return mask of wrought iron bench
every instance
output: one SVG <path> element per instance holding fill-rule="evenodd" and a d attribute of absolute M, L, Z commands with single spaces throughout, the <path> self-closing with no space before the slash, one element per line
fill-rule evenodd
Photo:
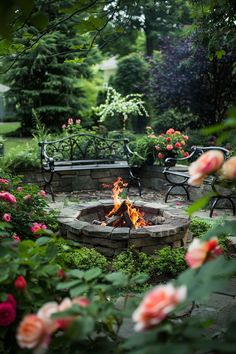
<path fill-rule="evenodd" d="M 217 147 L 213 146 L 209 147 L 193 146 L 188 157 L 180 158 L 169 157 L 165 161 L 165 167 L 163 173 L 169 185 L 168 189 L 165 196 L 165 202 L 167 202 L 169 195 L 180 195 L 180 193 L 174 193 L 172 192 L 174 188 L 181 188 L 188 200 L 190 200 L 190 197 L 188 181 L 190 177 L 188 171 L 188 167 L 190 163 L 194 161 L 202 154 L 207 151 L 212 150 L 218 150 L 223 152 L 225 159 L 229 158 L 231 154 L 230 151 L 222 147 Z M 233 212 L 233 216 L 236 213 L 234 201 L 235 196 L 227 186 L 222 186 L 222 183 L 219 182 L 218 176 L 211 176 L 205 179 L 204 183 L 210 185 L 212 190 L 214 194 L 210 208 L 210 217 L 212 217 L 214 209 L 216 208 L 219 201 L 224 199 L 229 201 Z M 186 165 L 182 166 L 176 167 L 177 163 L 183 163 Z"/>
<path fill-rule="evenodd" d="M 43 189 L 48 191 L 48 188 L 54 202 L 55 200 L 52 183 L 55 173 L 60 175 L 60 173 L 84 170 L 120 169 L 124 168 L 128 170 L 129 174 L 128 189 L 134 183 L 138 185 L 140 197 L 142 193 L 140 179 L 134 175 L 129 164 L 129 159 L 133 153 L 128 145 L 129 141 L 128 139 L 110 139 L 101 137 L 94 134 L 84 133 L 78 133 L 53 141 L 43 141 L 39 143 L 40 148 L 41 168 L 44 184 Z"/>

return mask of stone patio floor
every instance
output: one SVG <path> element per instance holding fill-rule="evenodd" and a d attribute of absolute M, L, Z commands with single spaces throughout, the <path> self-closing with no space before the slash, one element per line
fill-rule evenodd
<path fill-rule="evenodd" d="M 210 333 L 216 330 L 221 330 L 232 311 L 232 307 L 236 305 L 236 277 L 229 282 L 228 286 L 220 292 L 212 294 L 209 300 L 196 306 L 193 313 L 197 313 L 204 316 L 207 314 L 216 320 L 214 327 L 210 328 Z M 138 196 L 137 192 L 133 189 L 129 194 L 130 201 L 140 200 L 157 203 L 163 208 L 167 208 L 175 211 L 176 214 L 185 214 L 186 207 L 191 204 L 191 202 L 187 202 L 181 196 L 171 197 L 169 203 L 164 203 L 164 194 L 150 189 L 144 189 L 142 198 Z M 101 199 L 111 199 L 111 190 L 105 189 L 104 190 L 94 191 L 78 191 L 71 193 L 61 193 L 56 195 L 56 203 L 50 203 L 51 208 L 56 208 L 60 210 L 72 203 L 81 202 L 97 201 Z M 234 219 L 231 210 L 219 209 L 214 212 L 212 220 L 222 219 L 226 219 L 230 220 Z M 131 320 L 126 320 L 121 329 L 120 335 L 128 336 L 133 333 L 133 324 Z M 195 213 L 194 216 L 210 219 L 209 216 L 209 208 Z M 235 257 L 236 255 L 236 237 L 232 237 L 231 240 L 235 248 Z"/>

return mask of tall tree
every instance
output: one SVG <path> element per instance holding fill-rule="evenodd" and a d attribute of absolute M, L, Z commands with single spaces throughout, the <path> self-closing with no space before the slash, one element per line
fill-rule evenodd
<path fill-rule="evenodd" d="M 89 64 L 91 64 L 91 56 L 86 58 L 86 60 L 77 62 L 71 61 L 74 57 L 73 47 L 82 47 L 83 43 L 83 37 L 77 36 L 71 22 L 67 21 L 59 26 L 55 31 L 45 34 L 31 50 L 24 53 L 15 60 L 14 55 L 11 60 L 15 63 L 7 73 L 5 79 L 11 89 L 8 94 L 9 98 L 15 105 L 18 117 L 21 119 L 23 134 L 29 133 L 34 124 L 32 120 L 32 107 L 38 113 L 41 119 L 48 127 L 52 128 L 59 127 L 64 120 L 70 115 L 75 116 L 80 108 L 80 98 L 82 94 L 81 90 L 75 87 L 75 83 L 81 76 L 86 77 L 90 76 Z M 60 17 L 60 13 L 55 3 L 51 2 L 46 4 L 41 0 L 37 0 L 39 9 L 46 11 L 52 23 Z M 28 26 L 28 36 L 38 36 L 37 29 Z M 20 30 L 18 41 L 21 45 L 27 41 L 27 37 L 22 39 Z"/>

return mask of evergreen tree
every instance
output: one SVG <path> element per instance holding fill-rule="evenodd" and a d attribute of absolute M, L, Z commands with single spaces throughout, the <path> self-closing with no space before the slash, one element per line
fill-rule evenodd
<path fill-rule="evenodd" d="M 8 94 L 10 101 L 14 103 L 17 114 L 21 121 L 23 134 L 29 134 L 34 124 L 32 120 L 32 108 L 34 108 L 41 120 L 47 127 L 55 130 L 59 128 L 64 121 L 70 116 L 76 116 L 80 108 L 80 99 L 84 93 L 75 86 L 81 76 L 88 78 L 90 74 L 89 66 L 91 61 L 91 56 L 84 61 L 69 61 L 75 57 L 73 47 L 83 45 L 83 36 L 77 37 L 70 21 L 67 21 L 53 31 L 46 34 L 39 40 L 37 44 L 20 56 L 10 70 L 6 74 L 5 80 L 11 88 Z M 48 3 L 46 10 L 49 15 L 50 23 L 59 18 L 60 14 L 54 2 Z M 38 34 L 35 28 L 29 27 L 28 32 L 30 36 L 34 37 Z M 19 43 L 24 43 L 28 38 L 21 38 L 19 33 Z M 44 3 L 40 0 L 37 0 L 39 8 Z"/>

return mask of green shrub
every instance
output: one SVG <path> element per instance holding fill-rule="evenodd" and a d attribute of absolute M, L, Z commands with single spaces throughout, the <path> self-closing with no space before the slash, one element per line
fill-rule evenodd
<path fill-rule="evenodd" d="M 197 218 L 193 218 L 190 224 L 190 228 L 189 228 L 193 235 L 193 237 L 203 238 L 207 231 L 208 231 L 220 221 L 218 221 L 216 222 L 212 220 L 208 220 L 201 218 L 195 217 Z M 219 243 L 222 249 L 226 252 L 228 248 L 230 240 L 227 238 L 231 235 L 227 234 L 223 234 L 219 236 L 218 237 Z"/>
<path fill-rule="evenodd" d="M 188 268 L 184 258 L 185 253 L 185 249 L 183 248 L 172 248 L 168 246 L 162 249 L 156 251 L 155 254 L 158 257 L 153 259 L 152 264 L 152 273 L 160 276 L 169 277 L 174 277 L 178 275 L 178 274 Z"/>
<path fill-rule="evenodd" d="M 174 128 L 175 130 L 184 131 L 190 126 L 199 120 L 199 117 L 195 115 L 190 112 L 181 112 L 176 109 L 172 108 L 165 111 L 159 115 L 154 119 L 150 123 L 154 129 L 158 132 L 161 132 L 166 130 L 170 128 Z"/>
<path fill-rule="evenodd" d="M 139 273 L 150 273 L 152 258 L 146 254 L 142 252 L 137 252 L 131 249 L 122 252 L 113 259 L 112 265 L 112 269 L 116 271 L 121 271 L 129 275 L 133 275 Z"/>
<path fill-rule="evenodd" d="M 109 263 L 105 256 L 104 256 L 94 249 L 85 247 L 79 248 L 72 242 L 66 240 L 62 238 L 58 238 L 51 241 L 57 246 L 58 251 L 57 262 L 64 268 L 78 268 L 82 270 L 89 270 L 90 268 L 97 267 L 104 271 L 108 271 L 108 265 Z"/>
<path fill-rule="evenodd" d="M 191 221 L 189 229 L 192 233 L 194 238 L 195 237 L 201 238 L 208 230 L 212 228 L 213 224 L 213 222 L 205 219 L 199 218 L 195 217 L 197 218 L 193 218 Z"/>

